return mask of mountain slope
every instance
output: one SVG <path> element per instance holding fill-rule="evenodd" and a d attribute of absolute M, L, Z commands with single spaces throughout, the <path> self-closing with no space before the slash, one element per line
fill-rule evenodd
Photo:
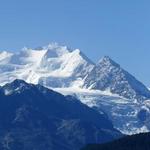
<path fill-rule="evenodd" d="M 150 148 L 150 133 L 146 133 L 144 134 L 134 135 L 125 137 L 115 141 L 109 143 L 103 144 L 99 145 L 101 144 L 94 144 L 88 145 L 84 148 L 81 150 L 115 150 L 113 149 L 118 150 L 149 150 Z"/>
<path fill-rule="evenodd" d="M 33 149 L 40 150 L 46 149 L 49 150 L 77 150 L 83 146 L 88 143 L 92 143 L 105 142 L 121 136 L 120 132 L 119 132 L 113 128 L 112 124 L 104 113 L 100 114 L 96 111 L 90 108 L 83 104 L 72 96 L 64 96 L 58 93 L 38 85 L 29 84 L 21 80 L 16 80 L 11 83 L 9 83 L 0 88 L 0 134 L 0 150 L 7 150 L 9 149 L 14 150 L 28 150 L 26 149 L 35 150 Z"/>
<path fill-rule="evenodd" d="M 140 82 L 126 71 L 121 68 L 119 64 L 116 63 L 107 56 L 105 57 L 103 57 L 100 61 L 92 70 L 87 76 L 84 84 L 86 88 L 103 90 L 108 90 L 113 93 L 115 93 L 126 98 L 130 99 L 134 99 L 141 100 L 150 98 L 150 91 Z"/>
<path fill-rule="evenodd" d="M 113 94 L 107 91 L 92 90 L 84 89 L 70 89 L 72 88 L 67 89 L 57 88 L 53 90 L 55 90 L 63 94 L 68 95 L 72 95 L 78 98 L 83 103 L 99 111 L 99 113 L 105 112 L 106 113 L 116 129 L 120 131 L 124 134 L 128 134 L 128 135 L 141 133 L 142 132 L 146 132 L 150 131 L 150 123 L 149 125 L 150 117 L 150 100 L 146 100 L 143 102 L 132 101 L 132 100 L 121 97 L 115 94 Z"/>

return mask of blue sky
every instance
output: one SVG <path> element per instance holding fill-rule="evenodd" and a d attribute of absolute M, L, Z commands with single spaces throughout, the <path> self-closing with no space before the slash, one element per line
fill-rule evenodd
<path fill-rule="evenodd" d="M 89 58 L 96 62 L 104 55 L 108 55 L 116 61 L 123 67 L 138 78 L 141 81 L 150 86 L 150 15 L 150 0 L 123 0 L 125 1 L 117 0 L 12 0 L 14 1 L 6 0 L 0 0 L 0 50 L 7 50 L 16 51 L 25 46 L 30 47 L 34 47 L 46 45 L 51 42 L 57 42 L 61 44 L 68 45 L 69 47 L 81 49 Z"/>

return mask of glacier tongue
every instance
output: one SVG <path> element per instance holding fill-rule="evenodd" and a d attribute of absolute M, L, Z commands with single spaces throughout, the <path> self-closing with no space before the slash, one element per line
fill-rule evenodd
<path fill-rule="evenodd" d="M 96 109 L 101 113 L 106 113 L 116 129 L 117 129 L 124 134 L 133 135 L 131 134 L 136 134 L 144 132 L 149 132 L 150 130 L 150 126 L 148 122 L 150 118 L 150 101 L 145 101 L 146 105 L 144 103 L 142 104 L 135 101 L 132 101 L 129 99 L 124 98 L 116 94 L 113 94 L 109 91 L 90 90 L 88 89 L 68 88 L 54 88 L 53 90 L 57 91 L 65 95 L 72 95 L 79 99 L 82 103 L 86 104 L 90 107 L 92 107 Z M 147 116 L 144 121 L 143 119 L 139 117 L 139 114 L 143 111 L 147 112 Z"/>

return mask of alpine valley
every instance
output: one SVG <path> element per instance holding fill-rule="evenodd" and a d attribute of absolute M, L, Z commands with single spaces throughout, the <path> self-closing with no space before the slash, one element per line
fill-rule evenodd
<path fill-rule="evenodd" d="M 65 46 L 58 45 L 57 43 L 52 43 L 47 46 L 35 48 L 35 49 L 24 48 L 17 53 L 13 53 L 6 51 L 2 51 L 0 54 L 0 85 L 4 87 L 1 88 L 9 87 L 8 83 L 12 82 L 16 79 L 20 79 L 32 84 L 32 87 L 29 83 L 29 88 L 33 87 L 35 91 L 33 84 L 39 84 L 53 90 L 58 92 L 64 95 L 70 95 L 74 96 L 75 102 L 77 98 L 83 103 L 99 111 L 99 115 L 107 114 L 108 118 L 113 123 L 114 128 L 118 130 L 124 134 L 134 134 L 142 132 L 146 132 L 150 131 L 150 92 L 146 86 L 129 73 L 123 69 L 120 65 L 115 62 L 110 58 L 108 56 L 104 56 L 97 64 L 94 63 L 78 49 L 72 50 Z M 19 89 L 15 88 L 11 89 L 7 88 L 3 91 L 5 96 L 10 96 L 12 92 Z M 20 111 L 26 109 L 26 105 L 22 106 Z M 64 127 L 66 126 L 62 125 Z"/>

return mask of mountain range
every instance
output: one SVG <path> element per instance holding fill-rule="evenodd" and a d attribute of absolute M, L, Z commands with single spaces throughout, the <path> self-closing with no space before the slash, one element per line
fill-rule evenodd
<path fill-rule="evenodd" d="M 58 150 L 78 150 L 82 147 L 89 143 L 101 143 L 113 140 L 122 136 L 120 132 L 113 128 L 112 124 L 105 113 L 100 113 L 94 109 L 90 108 L 75 98 L 71 96 L 64 96 L 59 93 L 55 92 L 40 85 L 35 85 L 27 83 L 25 81 L 16 79 L 12 82 L 0 87 L 0 149 L 3 150 Z"/>
<path fill-rule="evenodd" d="M 38 84 L 42 85 L 48 88 L 52 89 L 65 95 L 72 95 L 78 99 L 83 103 L 99 111 L 99 113 L 103 112 L 107 114 L 109 119 L 111 120 L 115 128 L 122 132 L 124 134 L 133 134 L 141 132 L 148 132 L 150 129 L 149 121 L 150 119 L 150 92 L 146 86 L 125 70 L 118 64 L 109 57 L 105 56 L 96 64 L 94 63 L 78 49 L 73 50 L 65 46 L 58 45 L 57 43 L 53 43 L 46 46 L 33 49 L 28 48 L 24 48 L 16 53 L 12 53 L 7 51 L 2 51 L 0 54 L 0 75 L 1 73 L 0 82 L 1 86 L 11 82 L 16 79 L 21 79 L 26 81 L 27 83 Z"/>

